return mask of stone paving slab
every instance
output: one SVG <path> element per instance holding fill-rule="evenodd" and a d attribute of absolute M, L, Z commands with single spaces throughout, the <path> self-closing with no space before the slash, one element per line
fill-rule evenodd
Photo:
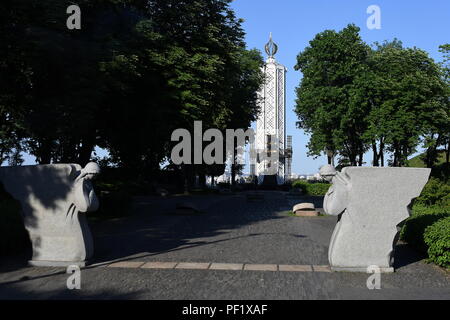
<path fill-rule="evenodd" d="M 177 264 L 175 268 L 178 269 L 182 269 L 199 270 L 205 270 L 209 268 L 210 264 L 211 263 L 193 263 L 185 262 L 181 262 Z"/>
<path fill-rule="evenodd" d="M 140 268 L 144 263 L 144 262 L 126 261 L 121 261 L 123 262 L 118 262 L 108 265 L 108 267 L 113 268 Z"/>
<path fill-rule="evenodd" d="M 308 265 L 279 265 L 278 267 L 279 271 L 290 272 L 312 272 L 312 266 Z"/>
<path fill-rule="evenodd" d="M 176 267 L 177 263 L 178 262 L 147 262 L 149 263 L 144 263 L 141 267 L 141 268 L 146 269 L 173 269 Z"/>
<path fill-rule="evenodd" d="M 244 270 L 249 271 L 278 271 L 278 266 L 274 264 L 245 264 L 244 266 Z"/>
<path fill-rule="evenodd" d="M 331 270 L 329 266 L 317 266 L 313 265 L 312 268 L 313 266 L 313 271 L 316 272 L 331 272 Z"/>
<path fill-rule="evenodd" d="M 243 270 L 243 264 L 222 263 L 212 263 L 209 269 L 212 270 Z"/>
<path fill-rule="evenodd" d="M 125 261 L 123 262 L 118 262 L 107 265 L 112 268 L 137 269 L 135 268 L 149 269 L 174 269 L 197 270 L 227 270 L 242 271 L 240 270 L 249 271 L 267 271 L 274 272 L 272 271 L 289 272 L 331 272 L 330 266 L 300 265 L 288 265 L 266 264 L 255 264 L 233 263 L 213 263 L 191 262 L 153 262 Z"/>

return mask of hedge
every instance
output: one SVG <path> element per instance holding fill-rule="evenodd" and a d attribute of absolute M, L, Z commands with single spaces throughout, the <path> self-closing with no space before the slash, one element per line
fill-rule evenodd
<path fill-rule="evenodd" d="M 292 187 L 295 188 L 300 188 L 306 195 L 321 196 L 325 195 L 331 185 L 328 183 L 312 183 L 305 181 L 299 180 L 292 182 Z"/>
<path fill-rule="evenodd" d="M 421 251 L 428 254 L 428 260 L 438 265 L 449 268 L 450 259 L 450 187 L 449 183 L 432 177 L 423 190 L 420 196 L 414 201 L 412 216 L 403 223 L 400 238 Z"/>
<path fill-rule="evenodd" d="M 449 216 L 438 221 L 432 225 L 426 228 L 424 235 L 424 240 L 428 248 L 428 253 L 429 261 L 433 262 L 438 265 L 446 268 L 450 268 L 450 216 Z"/>
<path fill-rule="evenodd" d="M 450 207 L 450 184 L 440 180 L 436 178 L 431 178 L 424 188 L 420 196 L 415 200 L 415 204 L 420 204 L 428 206 L 439 205 L 443 207 Z"/>
<path fill-rule="evenodd" d="M 419 204 L 418 205 L 414 205 L 412 214 L 403 224 L 400 235 L 401 240 L 405 241 L 409 244 L 417 248 L 419 251 L 426 252 L 428 248 L 424 240 L 424 233 L 426 228 L 432 225 L 436 222 L 446 217 L 450 216 L 449 210 L 443 207 L 437 206 L 433 206 L 429 207 Z"/>

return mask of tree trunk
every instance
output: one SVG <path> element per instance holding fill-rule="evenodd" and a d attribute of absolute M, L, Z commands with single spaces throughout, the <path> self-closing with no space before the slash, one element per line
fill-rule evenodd
<path fill-rule="evenodd" d="M 379 154 L 378 154 L 376 142 L 374 142 L 372 143 L 373 157 L 373 165 L 374 167 L 378 167 L 379 165 Z"/>
<path fill-rule="evenodd" d="M 403 150 L 401 151 L 403 151 L 401 159 L 400 166 L 402 167 L 406 165 L 406 163 L 408 156 L 408 145 L 405 143 L 403 146 Z"/>
<path fill-rule="evenodd" d="M 379 156 L 381 167 L 384 167 L 385 166 L 384 161 L 384 140 L 382 139 L 380 139 L 380 145 Z"/>
<path fill-rule="evenodd" d="M 394 154 L 393 163 L 393 167 L 398 167 L 398 153 L 397 148 L 394 148 Z"/>
<path fill-rule="evenodd" d="M 447 165 L 449 163 L 450 155 L 450 140 L 447 144 L 446 153 L 446 161 Z"/>
<path fill-rule="evenodd" d="M 236 169 L 235 164 L 232 164 L 231 167 L 231 186 L 235 186 L 235 179 Z"/>
<path fill-rule="evenodd" d="M 353 154 L 349 154 L 349 159 L 351 167 L 352 166 L 356 166 L 357 164 L 356 157 L 357 156 Z"/>
<path fill-rule="evenodd" d="M 52 156 L 51 143 L 48 139 L 43 141 L 39 142 L 38 153 L 36 156 L 37 160 L 39 164 L 50 164 Z"/>
<path fill-rule="evenodd" d="M 82 145 L 79 152 L 78 159 L 78 163 L 82 166 L 84 167 L 91 159 L 92 152 L 95 146 L 95 135 L 89 135 L 91 136 L 87 136 L 82 139 Z"/>

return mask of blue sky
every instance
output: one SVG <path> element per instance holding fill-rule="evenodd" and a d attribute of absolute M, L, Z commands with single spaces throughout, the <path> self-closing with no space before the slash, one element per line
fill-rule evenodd
<path fill-rule="evenodd" d="M 296 116 L 293 111 L 295 104 L 295 89 L 301 80 L 301 73 L 294 70 L 297 54 L 303 50 L 314 37 L 318 33 L 328 29 L 340 30 L 348 24 L 353 23 L 360 27 L 363 40 L 370 44 L 377 41 L 390 40 L 397 37 L 407 47 L 418 47 L 425 50 L 437 61 L 441 61 L 441 55 L 438 51 L 439 44 L 450 43 L 450 0 L 387 0 L 383 1 L 346 0 L 236 0 L 231 4 L 237 16 L 245 20 L 243 27 L 247 34 L 246 39 L 249 48 L 257 48 L 262 51 L 271 31 L 274 40 L 280 47 L 275 59 L 287 67 L 287 134 L 293 136 L 293 146 L 294 150 L 292 171 L 296 173 L 315 173 L 320 166 L 326 163 L 324 156 L 315 160 L 306 156 L 308 137 L 300 130 L 295 128 Z M 365 12 L 370 5 L 378 5 L 381 10 L 381 30 L 369 30 L 365 24 L 369 15 Z M 372 155 L 368 154 L 364 160 L 370 163 Z"/>

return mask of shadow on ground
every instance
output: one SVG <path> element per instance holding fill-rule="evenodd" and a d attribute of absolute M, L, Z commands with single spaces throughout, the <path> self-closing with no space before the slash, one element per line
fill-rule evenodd
<path fill-rule="evenodd" d="M 160 254 L 240 239 L 240 241 L 268 234 L 255 232 L 231 237 L 220 237 L 229 231 L 262 221 L 282 219 L 277 213 L 286 209 L 294 203 L 311 202 L 318 208 L 323 207 L 323 197 L 313 197 L 305 196 L 292 198 L 281 192 L 261 192 L 265 197 L 256 201 L 249 201 L 244 193 L 237 195 L 230 195 L 188 196 L 164 198 L 156 197 L 139 197 L 134 200 L 135 204 L 132 215 L 124 218 L 110 221 L 96 221 L 91 226 L 94 237 L 95 254 L 91 264 L 97 265 L 114 261 L 121 261 L 155 256 Z M 424 257 L 405 244 L 398 244 L 395 253 L 395 268 L 398 269 L 423 259 Z M 31 253 L 27 252 L 10 259 L 0 265 L 0 272 L 7 272 L 25 267 Z M 202 214 L 186 215 L 182 216 L 173 214 L 177 203 L 189 201 L 199 208 Z M 293 233 L 286 235 L 305 239 L 305 235 Z"/>
<path fill-rule="evenodd" d="M 109 289 L 90 294 L 85 291 L 75 290 L 69 290 L 65 288 L 57 290 L 46 291 L 44 290 L 38 292 L 26 290 L 17 285 L 11 286 L 12 285 L 1 285 L 0 286 L 0 300 L 30 300 L 28 299 L 36 300 L 130 300 L 137 299 L 142 293 L 142 291 L 137 291 L 125 293 L 116 292 L 113 290 Z"/>
<path fill-rule="evenodd" d="M 95 259 L 91 262 L 98 263 L 106 261 L 115 260 L 145 252 L 147 256 L 156 255 L 162 253 L 238 239 L 245 241 L 245 238 L 259 236 L 263 233 L 254 233 L 232 238 L 212 239 L 231 230 L 260 221 L 278 219 L 283 218 L 276 215 L 286 196 L 282 193 L 275 193 L 265 192 L 264 199 L 256 201 L 249 201 L 244 194 L 240 195 L 220 196 L 203 196 L 164 198 L 147 198 L 141 197 L 136 199 L 135 204 L 134 214 L 128 218 L 115 221 L 97 223 L 91 226 L 95 237 Z M 202 213 L 190 215 L 173 215 L 176 204 L 186 200 L 199 208 Z"/>

